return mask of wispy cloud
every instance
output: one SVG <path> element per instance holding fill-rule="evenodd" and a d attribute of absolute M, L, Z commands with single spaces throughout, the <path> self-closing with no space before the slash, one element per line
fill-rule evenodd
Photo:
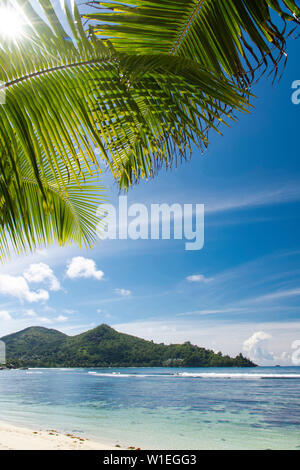
<path fill-rule="evenodd" d="M 69 320 L 68 317 L 61 315 L 58 316 L 53 318 L 45 317 L 41 316 L 37 317 L 35 323 L 38 322 L 48 325 L 53 325 L 57 323 L 64 323 L 68 321 Z"/>
<path fill-rule="evenodd" d="M 12 319 L 12 318 L 9 312 L 7 311 L 0 311 L 0 317 L 1 321 L 7 321 Z"/>
<path fill-rule="evenodd" d="M 63 309 L 63 313 L 65 313 L 67 315 L 74 315 L 78 313 L 78 311 L 74 309 Z"/>
<path fill-rule="evenodd" d="M 118 295 L 123 297 L 127 297 L 131 295 L 131 291 L 126 289 L 121 288 L 118 288 L 114 289 L 114 292 Z"/>
<path fill-rule="evenodd" d="M 25 316 L 28 317 L 37 317 L 37 313 L 32 309 L 27 309 L 24 313 Z"/>
<path fill-rule="evenodd" d="M 230 313 L 239 313 L 246 312 L 249 310 L 245 308 L 232 308 L 227 308 L 219 309 L 215 309 L 199 310 L 186 312 L 177 314 L 176 316 L 178 317 L 193 316 L 197 316 L 216 315 Z"/>
<path fill-rule="evenodd" d="M 187 277 L 186 278 L 187 281 L 193 283 L 208 283 L 214 280 L 212 279 L 214 278 L 209 278 L 202 274 L 194 274 L 196 275 L 191 275 Z"/>
<path fill-rule="evenodd" d="M 59 323 L 68 321 L 68 317 L 61 315 L 57 316 L 59 317 L 54 318 L 54 322 L 57 321 L 55 322 L 59 322 Z"/>
<path fill-rule="evenodd" d="M 274 205 L 299 201 L 300 199 L 300 189 L 298 183 L 291 182 L 279 185 L 276 187 L 270 187 L 266 189 L 258 190 L 249 186 L 243 191 L 235 191 L 236 196 L 233 197 L 224 193 L 220 194 L 218 198 L 208 198 L 206 205 L 206 213 L 214 213 L 235 210 L 259 207 L 260 206 Z"/>
<path fill-rule="evenodd" d="M 281 299 L 293 297 L 300 296 L 300 288 L 296 289 L 294 289 L 282 291 L 275 292 L 258 297 L 252 300 L 255 302 L 263 302 Z"/>

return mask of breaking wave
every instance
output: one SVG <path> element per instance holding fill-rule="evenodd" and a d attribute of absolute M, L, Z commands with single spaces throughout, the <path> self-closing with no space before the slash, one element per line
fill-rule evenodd
<path fill-rule="evenodd" d="M 185 372 L 181 373 L 177 373 L 176 375 L 181 377 L 202 378 L 218 378 L 227 379 L 225 378 L 232 379 L 300 379 L 300 374 L 280 374 L 248 373 L 190 373 Z"/>
<path fill-rule="evenodd" d="M 300 374 L 295 374 L 291 373 L 287 374 L 257 373 L 223 373 L 187 372 L 183 372 L 160 374 L 136 374 L 113 372 L 109 373 L 101 372 L 89 371 L 88 374 L 94 376 L 104 377 L 121 378 L 146 378 L 150 377 L 177 378 L 192 378 L 215 379 L 237 379 L 235 380 L 245 379 L 249 380 L 250 379 L 254 380 L 263 379 L 300 379 Z"/>

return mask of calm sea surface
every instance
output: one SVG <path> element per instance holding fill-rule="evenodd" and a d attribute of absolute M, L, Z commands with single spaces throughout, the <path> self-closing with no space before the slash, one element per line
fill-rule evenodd
<path fill-rule="evenodd" d="M 287 368 L 221 369 L 168 369 L 164 368 L 126 369 L 43 369 L 0 371 L 0 420 L 35 429 L 54 429 L 64 432 L 71 432 L 113 444 L 130 445 L 153 449 L 300 449 L 300 367 Z"/>

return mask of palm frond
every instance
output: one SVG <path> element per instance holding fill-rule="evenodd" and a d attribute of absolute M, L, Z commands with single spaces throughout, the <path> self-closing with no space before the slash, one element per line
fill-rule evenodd
<path fill-rule="evenodd" d="M 117 50 L 131 54 L 165 54 L 182 56 L 198 62 L 205 70 L 209 70 L 218 76 L 224 75 L 233 79 L 241 86 L 247 87 L 255 77 L 256 70 L 262 66 L 267 70 L 269 64 L 277 74 L 280 61 L 286 57 L 287 22 L 299 24 L 300 10 L 295 0 L 136 0 L 131 0 L 128 2 L 88 1 L 87 5 L 93 6 L 96 10 L 84 15 L 90 22 L 90 29 L 101 37 L 108 37 Z M 282 20 L 281 26 L 277 20 L 276 16 Z"/>
<path fill-rule="evenodd" d="M 86 93 L 85 83 L 88 77 L 89 70 L 93 65 L 112 60 L 111 53 L 99 40 L 88 40 L 81 31 L 76 16 L 68 10 L 68 19 L 76 38 L 72 40 L 64 30 L 49 0 L 41 0 L 41 5 L 47 15 L 50 26 L 37 15 L 29 1 L 17 0 L 26 18 L 26 24 L 23 37 L 18 41 L 3 40 L 1 44 L 0 57 L 0 79 L 6 95 L 6 104 L 1 106 L 0 117 L 0 149 L 5 149 L 12 166 L 17 157 L 15 151 L 18 142 L 34 169 L 37 180 L 43 175 L 43 161 L 41 155 L 45 156 L 56 177 L 60 177 L 57 165 L 58 154 L 75 179 L 78 173 L 82 175 L 82 168 L 97 164 L 94 152 L 94 145 L 101 149 L 102 142 L 94 124 L 91 120 L 88 111 L 88 104 L 84 98 Z"/>
<path fill-rule="evenodd" d="M 96 239 L 96 228 L 99 220 L 96 216 L 97 207 L 106 200 L 106 189 L 100 185 L 97 178 L 92 179 L 88 176 L 88 181 L 79 176 L 81 187 L 64 166 L 60 163 L 61 176 L 64 182 L 63 187 L 53 175 L 50 167 L 45 158 L 44 167 L 44 175 L 38 182 L 31 166 L 25 156 L 23 150 L 19 148 L 18 159 L 18 174 L 19 180 L 18 185 L 14 173 L 8 161 L 3 167 L 3 155 L 1 156 L 0 199 L 0 258 L 2 262 L 14 252 L 18 254 L 33 251 L 38 247 L 42 247 L 48 244 L 55 243 L 62 245 L 74 244 L 79 247 L 83 245 L 88 248 L 94 246 Z M 42 183 L 43 191 L 39 190 Z"/>
<path fill-rule="evenodd" d="M 0 53 L 0 78 L 6 93 L 6 104 L 0 108 L 0 153 L 9 164 L 21 193 L 22 183 L 18 168 L 18 157 L 20 149 L 31 166 L 42 193 L 44 189 L 42 182 L 46 177 L 45 168 L 50 169 L 54 178 L 64 187 L 65 181 L 61 168 L 66 168 L 74 180 L 80 185 L 80 179 L 99 170 L 99 162 L 94 153 L 95 147 L 116 178 L 126 185 L 141 177 L 148 178 L 162 164 L 169 165 L 177 151 L 184 158 L 193 142 L 207 144 L 207 129 L 214 128 L 234 110 L 245 111 L 247 107 L 247 100 L 240 89 L 233 83 L 222 78 L 218 79 L 198 65 L 179 57 L 168 58 L 162 54 L 155 56 L 142 55 L 134 56 L 116 52 L 111 44 L 98 38 L 92 34 L 87 39 L 75 2 L 71 10 L 67 1 L 62 2 L 65 8 L 65 19 L 72 33 L 72 37 L 68 36 L 53 8 L 50 0 L 39 0 L 48 21 L 43 20 L 31 6 L 30 1 L 10 0 L 18 3 L 26 18 L 26 26 L 22 41 L 2 41 Z M 9 201 L 9 190 L 6 196 L 7 205 Z"/>
<path fill-rule="evenodd" d="M 102 93 L 104 82 L 97 76 L 92 77 L 94 85 L 93 92 L 98 98 L 94 114 L 105 140 L 111 159 L 110 166 L 114 174 L 119 180 L 120 186 L 127 188 L 141 178 L 149 179 L 163 166 L 170 167 L 174 161 L 185 159 L 190 155 L 194 144 L 206 147 L 208 143 L 208 132 L 211 128 L 218 132 L 218 123 L 226 124 L 225 120 L 232 119 L 232 109 L 246 112 L 248 108 L 248 97 L 241 96 L 238 87 L 228 81 L 216 79 L 211 73 L 205 71 L 195 63 L 180 57 L 169 57 L 165 55 L 143 55 L 135 56 L 126 54 L 119 57 L 119 72 L 111 75 L 110 87 L 112 91 L 110 95 Z M 118 119 L 114 116 L 116 107 L 118 111 Z"/>

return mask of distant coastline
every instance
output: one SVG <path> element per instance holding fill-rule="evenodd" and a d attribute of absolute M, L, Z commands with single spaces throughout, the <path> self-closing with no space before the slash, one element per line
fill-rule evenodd
<path fill-rule="evenodd" d="M 107 325 L 101 325 L 96 328 L 75 336 L 68 336 L 56 330 L 39 327 L 31 327 L 0 339 L 6 344 L 6 364 L 8 368 L 45 367 L 55 367 L 78 368 L 91 367 L 95 368 L 118 367 L 257 367 L 252 361 L 240 354 L 234 358 L 192 344 L 188 341 L 182 344 L 173 344 L 169 345 L 159 344 L 119 332 Z"/>

